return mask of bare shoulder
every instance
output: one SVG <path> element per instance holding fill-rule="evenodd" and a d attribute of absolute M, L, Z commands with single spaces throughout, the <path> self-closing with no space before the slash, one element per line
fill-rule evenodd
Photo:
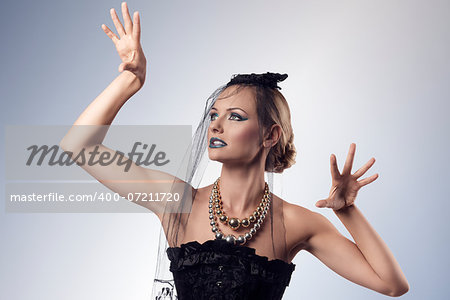
<path fill-rule="evenodd" d="M 281 199 L 283 202 L 283 212 L 286 224 L 287 225 L 292 228 L 295 228 L 299 226 L 305 227 L 305 229 L 313 229 L 317 225 L 322 222 L 323 218 L 326 218 L 322 214 L 313 211 L 305 207 L 295 204 L 286 201 Z"/>
<path fill-rule="evenodd" d="M 283 203 L 283 209 L 284 221 L 286 228 L 286 233 L 287 245 L 289 252 L 290 260 L 292 260 L 298 252 L 307 248 L 308 240 L 314 235 L 317 228 L 327 219 L 321 214 L 299 205 L 288 202 L 278 197 Z"/>

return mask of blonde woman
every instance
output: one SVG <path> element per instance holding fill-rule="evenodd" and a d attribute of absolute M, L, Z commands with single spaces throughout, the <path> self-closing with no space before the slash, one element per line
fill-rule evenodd
<path fill-rule="evenodd" d="M 301 250 L 308 251 L 335 272 L 353 282 L 382 294 L 395 297 L 408 292 L 409 285 L 400 267 L 388 247 L 358 209 L 355 202 L 358 190 L 376 180 L 378 174 L 360 179 L 375 162 L 374 157 L 352 174 L 355 144 L 351 144 L 343 169 L 339 172 L 335 155 L 330 156 L 332 183 L 328 198 L 316 202 L 316 206 L 333 210 L 351 234 L 354 242 L 343 236 L 323 215 L 284 200 L 274 194 L 271 173 L 281 173 L 295 163 L 295 150 L 289 105 L 279 90 L 278 83 L 286 79 L 287 74 L 269 73 L 262 74 L 239 74 L 222 86 L 208 99 L 204 115 L 193 138 L 196 163 L 202 159 L 202 153 L 207 147 L 208 159 L 222 163 L 220 177 L 209 185 L 200 188 L 191 178 L 183 182 L 193 191 L 189 213 L 161 211 L 154 202 L 139 203 L 154 212 L 161 221 L 165 251 L 158 256 L 168 258 L 173 279 L 164 277 L 170 271 L 158 264 L 156 281 L 167 285 L 153 292 L 154 298 L 189 299 L 281 299 L 296 266 L 291 262 Z M 123 104 L 144 85 L 146 74 L 146 60 L 140 42 L 140 21 L 138 12 L 133 13 L 133 21 L 129 14 L 127 4 L 122 2 L 123 26 L 114 9 L 110 11 L 118 36 L 105 25 L 101 25 L 104 31 L 114 44 L 122 61 L 119 67 L 120 74 L 81 114 L 73 125 L 110 125 Z M 110 176 L 132 182 L 137 179 L 182 181 L 173 175 L 140 167 L 134 163 L 128 173 L 118 166 L 81 166 L 88 172 L 115 192 L 125 196 L 128 192 L 155 193 L 161 192 L 156 185 L 124 185 L 108 182 Z M 81 135 L 69 131 L 60 144 L 63 149 L 74 153 L 99 147 L 98 152 L 116 153 L 102 144 L 106 132 Z M 199 164 L 194 164 L 192 171 L 196 171 Z"/>

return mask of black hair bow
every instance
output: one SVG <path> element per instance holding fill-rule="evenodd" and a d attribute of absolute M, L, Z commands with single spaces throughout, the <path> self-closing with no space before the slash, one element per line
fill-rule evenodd
<path fill-rule="evenodd" d="M 285 80 L 288 76 L 287 74 L 283 74 L 267 72 L 263 74 L 257 74 L 253 73 L 249 74 L 234 74 L 231 79 L 227 86 L 227 87 L 231 85 L 238 84 L 245 84 L 256 85 L 265 87 L 281 89 L 277 84 L 277 83 Z"/>

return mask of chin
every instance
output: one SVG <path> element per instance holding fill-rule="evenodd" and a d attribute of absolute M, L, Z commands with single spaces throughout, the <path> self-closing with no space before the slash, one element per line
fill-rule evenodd
<path fill-rule="evenodd" d="M 208 156 L 211 161 L 216 161 L 222 163 L 226 162 L 229 155 L 225 154 L 229 151 L 223 152 L 226 149 L 218 148 L 212 148 L 212 149 L 208 147 Z"/>
<path fill-rule="evenodd" d="M 224 156 L 219 153 L 211 153 L 211 151 L 212 150 L 208 149 L 208 156 L 211 161 L 215 161 L 222 162 L 222 159 L 220 159 Z"/>

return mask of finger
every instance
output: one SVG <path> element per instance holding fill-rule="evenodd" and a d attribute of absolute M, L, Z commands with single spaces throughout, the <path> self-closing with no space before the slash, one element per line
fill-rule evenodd
<path fill-rule="evenodd" d="M 353 175 L 356 179 L 360 177 L 374 164 L 375 160 L 375 158 L 371 158 L 366 164 L 356 171 Z"/>
<path fill-rule="evenodd" d="M 118 68 L 118 71 L 121 73 L 122 72 L 130 66 L 128 63 L 121 63 Z"/>
<path fill-rule="evenodd" d="M 331 154 L 330 159 L 330 170 L 333 178 L 337 179 L 340 175 L 339 170 L 337 164 L 337 160 L 335 155 L 333 154 Z"/>
<path fill-rule="evenodd" d="M 378 178 L 378 174 L 378 173 L 371 176 L 360 181 L 358 181 L 360 187 L 364 186 L 372 182 Z"/>
<path fill-rule="evenodd" d="M 125 26 L 125 29 L 127 34 L 131 34 L 132 32 L 133 25 L 131 19 L 128 9 L 127 3 L 126 2 L 122 2 L 121 9 L 122 7 L 122 14 Z"/>
<path fill-rule="evenodd" d="M 133 23 L 134 21 L 133 30 L 133 36 L 135 40 L 139 41 L 140 39 L 141 28 L 140 27 L 140 17 L 138 12 L 136 11 L 133 16 Z"/>
<path fill-rule="evenodd" d="M 121 72 L 125 70 L 129 70 L 132 71 L 135 67 L 136 66 L 132 63 L 128 62 L 123 62 L 119 65 L 118 69 L 120 73 Z"/>
<path fill-rule="evenodd" d="M 352 167 L 355 151 L 356 145 L 353 143 L 350 144 L 349 150 L 343 170 L 342 174 L 350 174 Z"/>
<path fill-rule="evenodd" d="M 315 205 L 315 206 L 320 208 L 327 207 L 327 201 L 325 200 L 320 200 L 316 202 Z"/>
<path fill-rule="evenodd" d="M 114 8 L 111 8 L 110 12 L 111 14 L 112 19 L 115 25 L 117 31 L 120 37 L 124 36 L 125 35 L 125 31 L 120 21 Z"/>
<path fill-rule="evenodd" d="M 118 68 L 118 71 L 121 73 L 122 72 L 129 67 L 129 64 L 125 63 L 121 63 Z"/>
<path fill-rule="evenodd" d="M 118 39 L 118 38 L 105 24 L 101 24 L 103 25 L 101 26 L 103 30 L 111 40 L 112 40 L 115 44 Z"/>

